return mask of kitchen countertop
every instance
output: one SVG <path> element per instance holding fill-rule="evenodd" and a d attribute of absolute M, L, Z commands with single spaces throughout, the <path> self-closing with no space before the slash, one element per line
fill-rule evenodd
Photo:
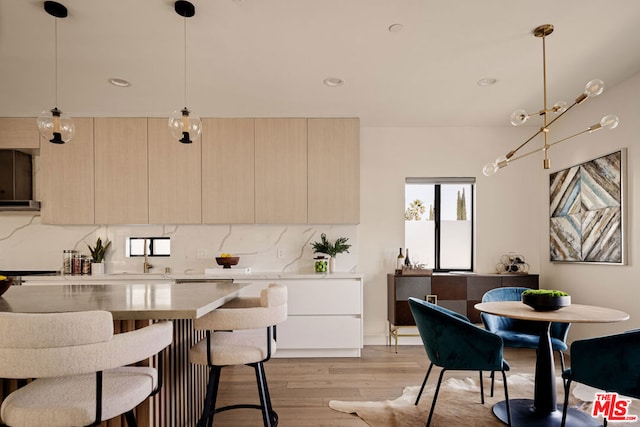
<path fill-rule="evenodd" d="M 59 284 L 20 286 L 11 286 L 0 298 L 0 311 L 5 312 L 36 313 L 46 313 L 94 310 L 109 310 L 115 320 L 180 319 L 193 319 L 198 318 L 236 297 L 241 289 L 249 285 L 248 283 L 183 283 L 179 285 L 172 283 L 141 283 L 134 281 L 115 286 L 111 284 Z"/>
<path fill-rule="evenodd" d="M 245 281 L 258 280 L 275 280 L 316 279 L 320 280 L 327 279 L 363 279 L 363 275 L 359 273 L 338 272 L 329 274 L 309 273 L 256 272 L 247 273 L 244 269 L 223 269 L 221 268 L 211 274 L 187 274 L 169 273 L 165 274 L 151 273 L 117 273 L 101 275 L 29 276 L 23 277 L 23 280 L 33 283 L 42 282 L 83 283 L 113 282 L 142 281 L 146 283 L 171 283 L 177 281 L 217 280 L 234 279 Z"/>

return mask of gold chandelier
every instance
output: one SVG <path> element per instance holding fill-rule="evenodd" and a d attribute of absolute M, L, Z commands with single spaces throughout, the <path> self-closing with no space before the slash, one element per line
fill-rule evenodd
<path fill-rule="evenodd" d="M 494 161 L 486 164 L 483 169 L 483 175 L 492 176 L 500 169 L 505 167 L 514 161 L 525 157 L 540 151 L 544 152 L 543 169 L 550 169 L 549 148 L 566 140 L 585 133 L 591 133 L 603 128 L 614 129 L 619 123 L 618 117 L 614 115 L 606 115 L 597 123 L 579 132 L 554 142 L 548 143 L 549 127 L 575 106 L 590 98 L 600 95 L 604 89 L 604 81 L 597 79 L 591 80 L 586 85 L 583 93 L 578 96 L 571 105 L 567 107 L 567 103 L 563 101 L 555 103 L 551 108 L 547 107 L 546 57 L 545 39 L 553 32 L 554 28 L 552 24 L 544 24 L 534 29 L 533 35 L 538 38 L 542 38 L 543 54 L 543 108 L 537 112 L 529 114 L 524 110 L 515 110 L 511 116 L 511 122 L 515 127 L 524 124 L 531 116 L 542 116 L 543 123 L 539 130 L 521 144 L 503 156 L 498 158 Z M 515 156 L 518 151 L 540 134 L 544 136 L 544 145 L 526 153 Z M 549 120 L 549 113 L 557 114 L 554 118 Z"/>

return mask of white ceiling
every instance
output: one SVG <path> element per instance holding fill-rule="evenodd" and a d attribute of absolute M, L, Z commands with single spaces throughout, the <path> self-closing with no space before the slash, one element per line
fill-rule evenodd
<path fill-rule="evenodd" d="M 575 99 L 589 79 L 600 78 L 610 87 L 640 72 L 640 0 L 311 0 L 193 0 L 197 15 L 187 19 L 187 106 L 202 117 L 254 117 L 359 116 L 364 126 L 508 126 L 510 112 L 520 107 L 533 112 L 542 108 L 542 41 L 530 33 L 539 24 L 553 23 L 556 31 L 547 38 L 547 73 L 549 102 Z M 174 110 L 184 108 L 184 19 L 174 12 L 172 0 L 62 0 L 69 10 L 68 18 L 58 20 L 58 108 L 74 116 L 167 116 Z M 54 106 L 54 18 L 44 12 L 42 0 L 0 0 L 0 116 L 30 117 Z M 118 88 L 106 82 L 111 76 L 131 81 L 130 88 Z M 338 77 L 346 81 L 342 87 L 325 87 L 325 77 Z M 492 87 L 480 87 L 475 82 L 489 76 L 499 81 Z M 404 30 L 390 33 L 389 26 L 400 23 Z"/>

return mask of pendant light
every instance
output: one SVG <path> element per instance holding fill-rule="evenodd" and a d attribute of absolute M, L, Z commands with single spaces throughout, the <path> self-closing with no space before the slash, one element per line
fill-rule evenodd
<path fill-rule="evenodd" d="M 45 12 L 54 17 L 55 58 L 54 75 L 55 97 L 55 106 L 53 109 L 44 111 L 38 116 L 37 121 L 38 128 L 41 135 L 52 143 L 59 144 L 63 144 L 71 140 L 75 133 L 75 126 L 73 120 L 66 114 L 57 108 L 58 96 L 58 52 L 57 29 L 57 22 L 58 18 L 64 18 L 68 16 L 67 8 L 63 5 L 54 1 L 44 1 L 44 8 Z"/>
<path fill-rule="evenodd" d="M 511 115 L 511 125 L 518 126 L 524 124 L 532 116 L 541 116 L 543 122 L 540 128 L 529 138 L 509 152 L 493 161 L 486 164 L 483 169 L 483 174 L 487 176 L 493 176 L 497 171 L 515 161 L 541 151 L 543 152 L 543 169 L 550 169 L 549 149 L 555 145 L 585 133 L 592 133 L 601 129 L 615 129 L 619 123 L 618 117 L 614 115 L 606 115 L 597 123 L 591 125 L 572 135 L 553 142 L 548 142 L 550 126 L 571 109 L 589 99 L 600 95 L 604 89 L 604 81 L 597 79 L 593 79 L 586 84 L 584 91 L 577 96 L 573 103 L 569 105 L 563 101 L 559 101 L 549 108 L 547 102 L 546 44 L 546 38 L 554 31 L 554 26 L 550 24 L 545 24 L 534 28 L 533 35 L 537 38 L 542 38 L 543 93 L 543 108 L 535 113 L 528 113 L 524 110 L 516 110 Z M 517 152 L 542 133 L 543 137 L 543 145 L 523 154 Z M 552 113 L 557 115 L 551 120 L 547 116 Z"/>
<path fill-rule="evenodd" d="M 175 12 L 184 18 L 184 102 L 185 106 L 183 109 L 174 111 L 169 118 L 168 124 L 172 135 L 182 143 L 187 144 L 191 143 L 199 138 L 202 130 L 202 124 L 200 118 L 192 113 L 186 106 L 187 102 L 187 53 L 186 55 L 187 45 L 186 34 L 187 18 L 195 16 L 195 8 L 193 4 L 188 1 L 182 0 L 175 1 Z"/>

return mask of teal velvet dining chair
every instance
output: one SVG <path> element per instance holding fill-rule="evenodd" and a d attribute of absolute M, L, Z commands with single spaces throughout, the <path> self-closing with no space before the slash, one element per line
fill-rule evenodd
<path fill-rule="evenodd" d="M 575 381 L 606 392 L 613 392 L 630 397 L 640 399 L 640 330 L 634 330 L 623 333 L 574 341 L 570 348 L 570 357 L 571 367 L 563 372 L 562 376 L 566 381 L 562 422 L 561 426 L 565 425 L 571 383 Z M 607 418 L 605 414 L 604 425 L 607 426 Z"/>
<path fill-rule="evenodd" d="M 537 349 L 539 344 L 540 328 L 540 322 L 515 319 L 493 315 L 486 313 L 481 313 L 481 319 L 486 329 L 496 334 L 502 338 L 505 347 L 514 348 L 522 348 Z M 557 352 L 559 358 L 562 372 L 565 368 L 564 353 L 568 347 L 566 343 L 568 332 L 570 327 L 570 323 L 564 323 L 552 322 L 550 328 L 551 344 L 553 351 Z M 521 301 L 522 293 L 530 288 L 520 287 L 503 287 L 490 290 L 483 295 L 482 302 L 512 301 Z M 492 380 L 491 391 L 491 395 L 493 395 L 493 382 Z"/>
<path fill-rule="evenodd" d="M 511 426 L 511 419 L 506 372 L 510 367 L 503 357 L 503 340 L 497 335 L 481 328 L 468 321 L 464 316 L 455 315 L 436 305 L 410 296 L 409 305 L 429 360 L 431 364 L 427 376 L 433 365 L 442 368 L 437 383 L 426 426 L 430 426 L 444 374 L 448 370 L 473 371 L 501 371 L 503 378 L 508 421 Z M 482 375 L 480 375 L 481 392 L 482 394 Z M 482 396 L 481 402 L 484 403 L 484 396 Z"/>

